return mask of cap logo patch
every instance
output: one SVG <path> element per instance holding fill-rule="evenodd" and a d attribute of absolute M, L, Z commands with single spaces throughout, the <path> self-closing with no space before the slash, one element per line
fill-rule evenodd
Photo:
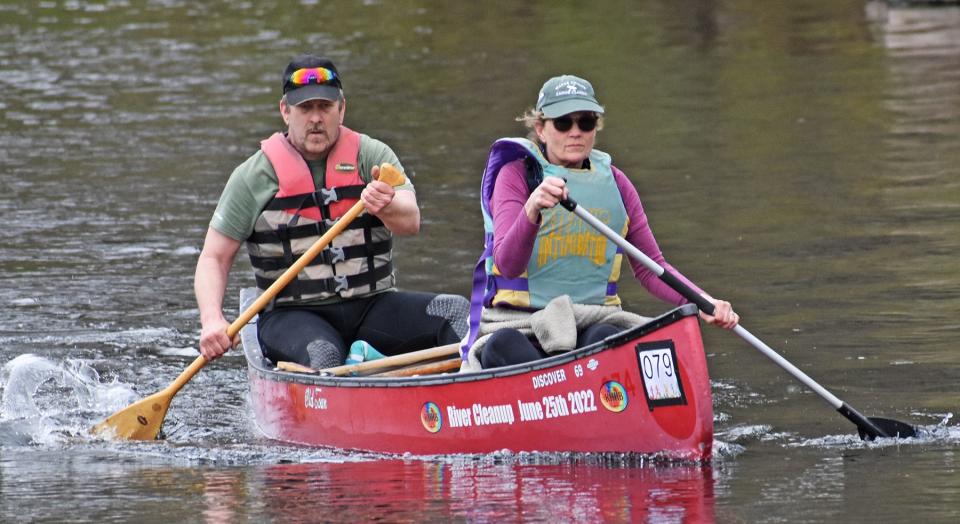
<path fill-rule="evenodd" d="M 565 81 L 558 84 L 555 89 L 555 96 L 590 96 L 585 85 L 575 81 Z"/>

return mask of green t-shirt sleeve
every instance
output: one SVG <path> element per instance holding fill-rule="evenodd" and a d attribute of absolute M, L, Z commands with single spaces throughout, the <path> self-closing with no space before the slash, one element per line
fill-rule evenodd
<path fill-rule="evenodd" d="M 406 174 L 406 182 L 395 189 L 400 190 L 415 190 L 410 178 L 406 173 L 397 156 L 391 148 L 380 140 L 361 134 L 360 149 L 358 163 L 362 179 L 366 182 L 371 181 L 370 171 L 373 166 L 377 166 L 385 162 L 388 162 L 395 166 L 400 172 Z"/>
<path fill-rule="evenodd" d="M 211 220 L 210 227 L 235 240 L 243 241 L 250 236 L 261 211 L 276 194 L 279 189 L 277 177 L 273 168 L 263 151 L 258 151 L 236 168 L 227 181 Z"/>
<path fill-rule="evenodd" d="M 277 193 L 279 186 L 275 171 L 263 151 L 257 151 L 233 171 L 222 192 L 210 223 L 210 227 L 231 238 L 242 242 L 252 234 L 257 219 L 261 211 Z M 360 148 L 358 156 L 358 166 L 362 180 L 367 183 L 371 180 L 370 169 L 387 161 L 404 173 L 404 168 L 391 148 L 381 141 L 361 134 Z M 325 160 L 308 162 L 317 186 L 323 188 Z M 399 190 L 415 190 L 408 175 L 406 182 L 396 188 Z"/>

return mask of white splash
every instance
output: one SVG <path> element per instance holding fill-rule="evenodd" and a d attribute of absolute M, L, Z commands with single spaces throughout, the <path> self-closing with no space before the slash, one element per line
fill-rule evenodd
<path fill-rule="evenodd" d="M 59 363 L 31 354 L 23 354 L 8 362 L 0 371 L 0 430 L 0 445 L 9 437 L 20 443 L 50 444 L 60 441 L 63 435 L 85 434 L 90 424 L 87 414 L 93 411 L 122 407 L 137 399 L 135 392 L 127 386 L 115 383 L 101 384 L 99 374 L 86 362 L 79 360 L 68 360 Z"/>

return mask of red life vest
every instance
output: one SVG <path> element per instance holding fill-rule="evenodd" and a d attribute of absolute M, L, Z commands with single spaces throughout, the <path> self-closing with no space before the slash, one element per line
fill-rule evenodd
<path fill-rule="evenodd" d="M 279 188 L 276 195 L 260 213 L 251 236 L 246 241 L 258 288 L 265 290 L 311 246 L 331 225 L 357 202 L 365 184 L 359 173 L 359 155 L 360 135 L 341 125 L 339 138 L 329 153 L 326 162 L 324 188 L 317 189 L 306 161 L 282 133 L 276 133 L 261 143 L 261 147 L 277 174 Z M 300 302 L 320 300 L 335 296 L 346 297 L 356 296 L 393 287 L 395 283 L 392 261 L 392 234 L 376 216 L 364 214 L 357 218 L 310 264 L 278 294 L 277 302 Z"/>
<path fill-rule="evenodd" d="M 289 141 L 284 134 L 278 132 L 261 142 L 261 148 L 278 174 L 279 188 L 276 198 L 281 198 L 307 194 L 316 191 L 313 176 L 305 160 Z M 359 175 L 358 162 L 360 135 L 346 127 L 340 126 L 339 138 L 328 155 L 326 162 L 325 189 L 365 187 L 365 183 Z M 329 207 L 329 214 L 326 218 L 338 218 L 348 211 L 358 199 L 359 192 L 355 198 L 346 198 L 334 201 Z M 298 214 L 314 220 L 321 220 L 321 210 L 317 207 L 287 210 L 292 214 Z"/>

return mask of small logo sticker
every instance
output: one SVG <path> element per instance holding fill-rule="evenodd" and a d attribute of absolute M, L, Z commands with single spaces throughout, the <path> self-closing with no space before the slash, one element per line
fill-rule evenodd
<path fill-rule="evenodd" d="M 421 422 L 426 430 L 431 433 L 436 433 L 440 431 L 442 427 L 442 414 L 438 405 L 432 402 L 426 402 L 423 406 L 420 415 Z"/>
<path fill-rule="evenodd" d="M 624 387 L 619 382 L 613 381 L 608 381 L 600 387 L 600 395 L 601 404 L 608 410 L 616 413 L 624 411 L 627 407 L 628 403 L 628 398 Z"/>
<path fill-rule="evenodd" d="M 591 358 L 588 362 L 587 367 L 590 371 L 595 371 L 599 365 L 598 361 L 595 359 Z"/>
<path fill-rule="evenodd" d="M 338 163 L 334 166 L 336 171 L 345 172 L 351 172 L 356 170 L 356 166 L 351 163 Z"/>
<path fill-rule="evenodd" d="M 555 91 L 555 96 L 590 96 L 585 85 L 579 82 L 572 80 L 562 82 L 557 85 Z"/>

